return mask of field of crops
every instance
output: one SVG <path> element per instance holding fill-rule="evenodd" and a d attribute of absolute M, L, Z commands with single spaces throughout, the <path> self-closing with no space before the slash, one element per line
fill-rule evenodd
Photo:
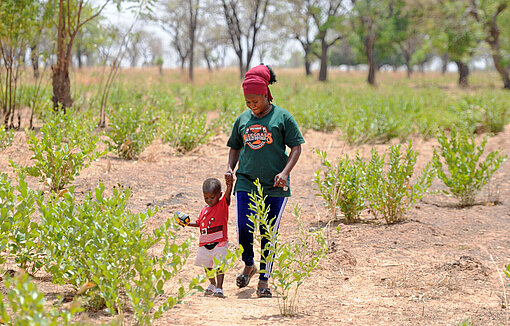
<path fill-rule="evenodd" d="M 471 75 L 471 88 L 457 89 L 456 75 L 429 73 L 406 78 L 404 73 L 380 72 L 377 89 L 366 85 L 364 72 L 331 72 L 330 82 L 320 83 L 297 70 L 276 69 L 278 82 L 270 87 L 276 104 L 292 112 L 307 140 L 299 162 L 292 174 L 292 193 L 280 230 L 282 249 L 300 248 L 302 255 L 290 250 L 294 271 L 307 269 L 298 263 L 310 261 L 324 243 L 328 252 L 299 280 L 279 269 L 273 299 L 257 299 L 254 284 L 242 290 L 235 287 L 235 275 L 243 268 L 234 247 L 226 266 L 225 300 L 202 296 L 203 271 L 192 265 L 198 243 L 196 229 L 178 227 L 172 213 L 182 210 L 195 217 L 203 206 L 201 183 L 207 177 L 223 178 L 228 158 L 227 138 L 236 116 L 246 109 L 237 70 L 199 71 L 193 85 L 178 71 L 165 71 L 161 76 L 156 69 L 121 70 L 111 89 L 104 88 L 108 71 L 97 69 L 74 72 L 72 89 L 74 105 L 66 114 L 53 112 L 49 86 L 21 85 L 20 130 L 0 132 L 0 194 L 2 267 L 5 272 L 0 320 L 11 322 L 21 315 L 59 325 L 64 323 L 175 324 L 248 324 L 457 325 L 500 325 L 509 324 L 510 279 L 504 275 L 510 263 L 510 165 L 506 158 L 510 153 L 510 92 L 503 90 L 495 73 L 479 72 Z M 289 313 L 282 313 L 282 304 L 289 304 L 281 283 L 293 288 L 300 285 Z M 234 203 L 230 208 L 229 237 L 236 244 Z M 102 102 L 106 111 L 106 127 L 99 128 Z M 344 183 L 356 186 L 341 188 L 336 181 L 347 176 L 354 176 Z M 35 130 L 25 130 L 33 109 Z M 448 153 L 464 161 L 448 165 Z M 451 165 L 468 176 L 456 178 Z M 372 178 L 362 179 L 356 172 L 363 171 Z M 376 152 L 383 156 L 378 169 Z M 437 172 L 450 166 L 445 176 Z M 405 164 L 410 175 L 400 171 Z"/>

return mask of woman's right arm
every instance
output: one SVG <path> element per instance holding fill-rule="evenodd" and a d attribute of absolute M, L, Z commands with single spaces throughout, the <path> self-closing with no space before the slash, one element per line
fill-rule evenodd
<path fill-rule="evenodd" d="M 241 149 L 236 149 L 230 148 L 229 153 L 228 163 L 227 174 L 233 174 L 233 172 L 239 160 Z"/>

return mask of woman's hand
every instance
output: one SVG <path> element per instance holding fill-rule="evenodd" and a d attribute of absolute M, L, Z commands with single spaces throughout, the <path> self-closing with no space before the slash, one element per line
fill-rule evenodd
<path fill-rule="evenodd" d="M 232 186 L 234 181 L 233 174 L 234 173 L 230 170 L 228 170 L 225 174 L 225 181 L 228 186 Z"/>
<path fill-rule="evenodd" d="M 274 179 L 274 183 L 273 187 L 283 187 L 287 186 L 287 184 L 288 174 L 284 171 L 282 171 L 282 172 L 276 175 Z"/>

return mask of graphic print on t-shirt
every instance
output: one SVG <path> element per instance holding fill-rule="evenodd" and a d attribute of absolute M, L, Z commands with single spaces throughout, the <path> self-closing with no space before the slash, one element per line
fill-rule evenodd
<path fill-rule="evenodd" d="M 273 141 L 272 137 L 272 133 L 268 132 L 266 127 L 261 125 L 255 124 L 257 125 L 252 125 L 246 128 L 243 138 L 244 138 L 244 143 L 251 148 L 255 150 L 262 148 L 266 144 L 271 144 Z"/>

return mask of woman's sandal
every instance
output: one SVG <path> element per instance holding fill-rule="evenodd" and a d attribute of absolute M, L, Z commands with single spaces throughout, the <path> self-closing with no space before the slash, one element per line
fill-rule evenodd
<path fill-rule="evenodd" d="M 258 271 L 256 267 L 254 265 L 251 271 L 248 275 L 243 273 L 237 275 L 236 280 L 236 285 L 240 288 L 242 288 L 248 286 L 252 276 L 254 276 Z"/>
<path fill-rule="evenodd" d="M 270 289 L 268 286 L 268 281 L 263 280 L 259 280 L 259 282 L 257 290 L 257 296 L 261 298 L 272 298 L 272 294 Z"/>

